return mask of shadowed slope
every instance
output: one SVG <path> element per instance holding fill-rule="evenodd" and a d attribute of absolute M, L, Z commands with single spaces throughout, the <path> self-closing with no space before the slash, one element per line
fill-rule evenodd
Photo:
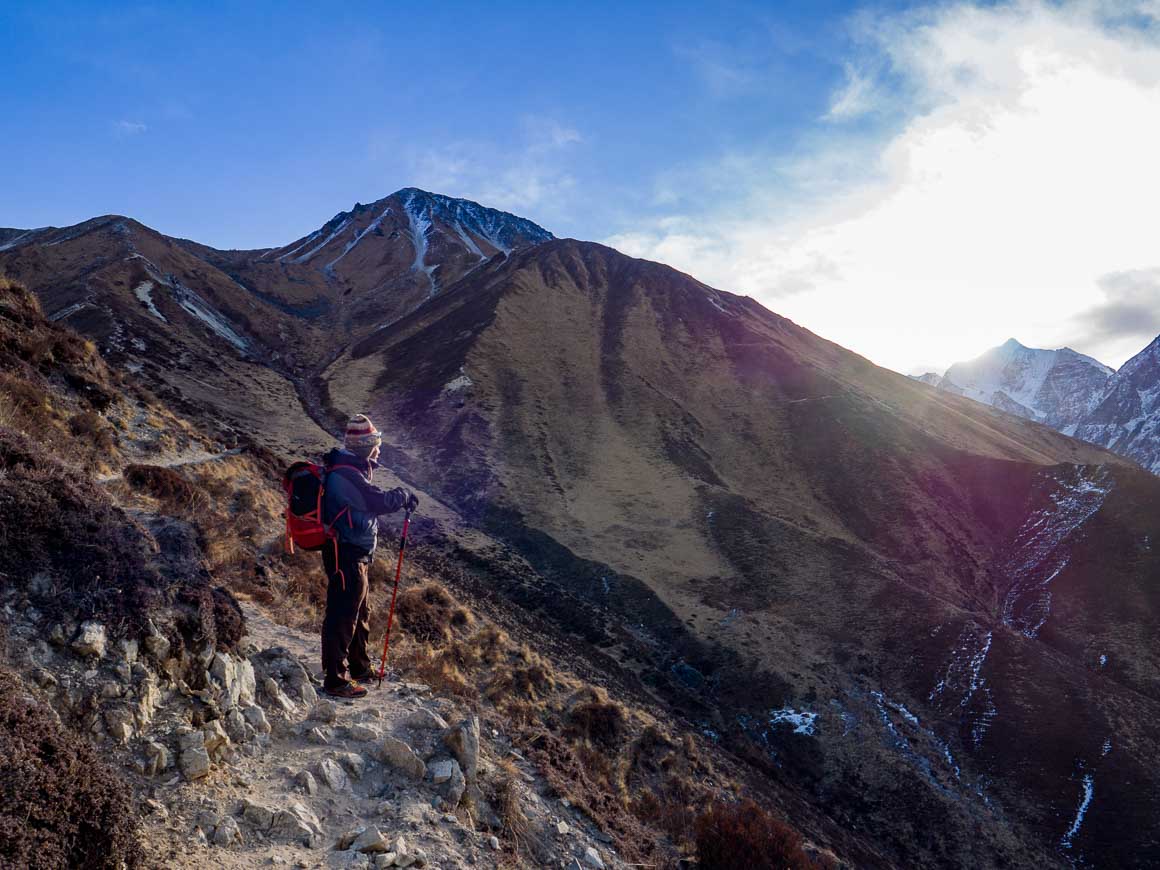
<path fill-rule="evenodd" d="M 486 265 L 411 315 L 357 344 L 323 375 L 333 408 L 370 407 L 383 418 L 412 473 L 523 549 L 574 604 L 547 614 L 585 633 L 726 738 L 751 747 L 773 775 L 844 822 L 881 825 L 885 851 L 897 860 L 984 861 L 1063 860 L 1063 854 L 1116 854 L 1130 865 L 1151 848 L 1125 821 L 1155 810 L 1155 789 L 1107 783 L 1104 815 L 1092 814 L 1061 850 L 1083 772 L 1094 770 L 1108 732 L 1124 733 L 1115 776 L 1151 783 L 1148 759 L 1156 748 L 1156 662 L 1142 641 L 1156 626 L 1155 564 L 1142 548 L 1160 529 L 1156 513 L 1137 514 L 1128 506 L 1156 499 L 1157 485 L 1128 461 L 1041 427 L 881 369 L 745 299 L 714 290 L 680 273 L 591 244 L 558 240 Z M 1119 679 L 1097 668 L 1090 611 L 1113 590 L 1117 636 L 1130 636 L 1134 666 Z M 631 642 L 582 614 L 587 606 L 614 615 L 636 638 Z M 1146 555 L 1112 559 L 1112 540 Z M 988 834 L 977 842 L 968 833 L 982 818 Z"/>

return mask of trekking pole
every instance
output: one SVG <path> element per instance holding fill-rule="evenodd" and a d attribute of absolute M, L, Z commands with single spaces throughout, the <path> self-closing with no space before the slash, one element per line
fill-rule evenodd
<path fill-rule="evenodd" d="M 408 508 L 405 515 L 399 546 L 399 553 L 389 613 L 380 668 L 378 675 L 378 686 L 381 690 L 382 681 L 385 675 L 389 646 L 389 641 L 398 588 L 407 540 L 411 512 Z"/>

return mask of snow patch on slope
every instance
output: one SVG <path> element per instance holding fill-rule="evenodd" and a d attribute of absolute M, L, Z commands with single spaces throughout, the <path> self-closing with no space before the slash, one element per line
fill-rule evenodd
<path fill-rule="evenodd" d="M 793 726 L 794 733 L 813 736 L 819 714 L 807 711 L 798 711 L 788 706 L 780 709 L 770 711 L 769 725 L 775 726 L 784 722 Z"/>
<path fill-rule="evenodd" d="M 163 322 L 168 322 L 164 315 L 157 309 L 153 301 L 151 294 L 154 284 L 152 281 L 144 281 L 137 286 L 133 291 L 135 295 L 147 308 L 152 315 Z"/>
<path fill-rule="evenodd" d="M 247 341 L 235 332 L 224 317 L 213 309 L 207 302 L 192 290 L 179 283 L 174 283 L 172 287 L 175 299 L 185 311 L 203 322 L 211 331 L 243 352 L 249 349 Z"/>
<path fill-rule="evenodd" d="M 1068 566 L 1070 551 L 1066 545 L 1069 538 L 1099 510 L 1111 489 L 1110 477 L 1103 467 L 1077 466 L 1067 472 L 1060 472 L 1052 480 L 1053 486 L 1047 506 L 1032 513 L 1017 533 L 1009 554 L 1000 567 L 1011 584 L 1003 603 L 1002 621 L 1029 638 L 1035 638 L 1049 617 L 1051 605 L 1050 583 Z"/>

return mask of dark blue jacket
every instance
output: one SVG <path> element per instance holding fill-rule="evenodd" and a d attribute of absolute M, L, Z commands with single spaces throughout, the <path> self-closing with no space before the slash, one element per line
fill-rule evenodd
<path fill-rule="evenodd" d="M 372 556 L 377 545 L 377 516 L 397 511 L 403 507 L 408 495 L 401 487 L 386 491 L 372 485 L 371 475 L 377 465 L 346 450 L 334 449 L 322 459 L 327 471 L 323 512 L 324 522 L 335 529 L 339 543 L 361 551 L 360 555 Z"/>

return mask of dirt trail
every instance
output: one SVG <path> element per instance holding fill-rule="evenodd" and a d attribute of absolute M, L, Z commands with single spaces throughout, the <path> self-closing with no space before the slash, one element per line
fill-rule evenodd
<path fill-rule="evenodd" d="M 313 675 L 317 670 L 318 640 L 313 635 L 277 624 L 257 604 L 243 603 L 248 629 L 241 649 L 258 668 L 258 690 L 273 729 L 263 745 L 231 764 L 215 764 L 208 778 L 189 783 L 178 775 L 145 789 L 150 795 L 145 818 L 148 866 L 175 868 L 336 867 L 377 867 L 375 855 L 337 848 L 345 834 L 365 828 L 380 832 L 392 852 L 401 836 L 410 855 L 422 856 L 413 866 L 449 868 L 543 866 L 541 862 L 500 843 L 463 804 L 456 811 L 440 797 L 446 792 L 431 781 L 429 765 L 420 779 L 401 770 L 381 748 L 395 737 L 425 758 L 449 757 L 441 740 L 445 723 L 459 723 L 470 713 L 449 699 L 433 697 L 429 688 L 389 677 L 361 701 L 310 700 L 285 692 L 292 708 L 282 712 L 264 688 L 260 662 L 297 660 Z M 514 763 L 521 779 L 515 783 L 531 825 L 540 832 L 539 852 L 551 867 L 583 868 L 587 850 L 597 849 L 607 867 L 624 867 L 604 844 L 605 837 L 572 807 L 545 796 L 549 790 L 493 723 L 484 721 L 481 730 L 478 782 L 484 783 L 499 775 L 498 761 L 506 757 Z M 277 823 L 271 825 L 262 811 L 291 811 L 317 830 L 312 843 L 289 842 Z M 236 824 L 237 836 L 214 844 L 218 830 L 233 831 Z"/>

